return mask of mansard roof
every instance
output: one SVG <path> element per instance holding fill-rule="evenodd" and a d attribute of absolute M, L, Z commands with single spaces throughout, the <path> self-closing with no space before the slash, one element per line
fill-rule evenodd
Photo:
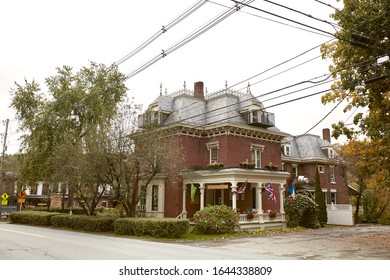
<path fill-rule="evenodd" d="M 327 140 L 321 139 L 319 135 L 305 134 L 306 135 L 293 136 L 289 136 L 284 138 L 281 145 L 289 145 L 290 149 L 290 156 L 283 155 L 281 160 L 290 161 L 295 161 L 299 162 L 306 161 L 317 161 L 321 162 L 330 161 L 327 153 L 327 149 L 332 147 L 331 143 Z"/>
<path fill-rule="evenodd" d="M 202 93 L 196 92 L 196 89 L 192 90 L 186 88 L 170 93 L 163 94 L 161 90 L 159 95 L 149 106 L 149 110 L 156 108 L 167 115 L 162 124 L 163 125 L 170 125 L 179 122 L 183 124 L 205 126 L 214 125 L 227 122 L 242 125 L 248 125 L 248 121 L 243 114 L 251 110 L 264 110 L 262 103 L 249 91 L 249 87 L 247 91 L 238 91 L 227 88 L 210 93 L 203 93 L 203 82 L 202 85 Z M 270 131 L 280 131 L 276 126 L 265 128 Z"/>

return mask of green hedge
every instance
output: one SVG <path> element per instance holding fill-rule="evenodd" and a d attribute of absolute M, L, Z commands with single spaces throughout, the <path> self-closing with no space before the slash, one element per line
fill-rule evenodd
<path fill-rule="evenodd" d="M 312 199 L 306 195 L 301 194 L 297 194 L 294 200 L 286 199 L 284 206 L 285 212 L 287 216 L 287 227 L 294 227 L 303 226 L 309 228 L 318 228 L 320 225 L 318 218 L 318 207 L 316 203 Z"/>
<path fill-rule="evenodd" d="M 50 207 L 49 210 L 49 212 L 62 213 L 68 213 L 72 212 L 72 214 L 77 215 L 84 215 L 85 213 L 84 209 L 80 207 L 65 207 L 63 210 L 62 207 Z M 34 211 L 47 212 L 47 207 L 43 206 L 44 207 L 39 206 L 41 207 L 29 208 L 31 209 L 25 209 L 28 211 Z"/>
<path fill-rule="evenodd" d="M 114 223 L 114 233 L 118 235 L 132 235 L 139 236 L 148 235 L 153 237 L 162 238 L 178 238 L 183 235 L 187 233 L 189 229 L 189 220 L 180 220 L 172 218 L 119 218 Z"/>
<path fill-rule="evenodd" d="M 12 212 L 10 215 L 11 222 L 17 224 L 26 224 L 40 226 L 51 226 L 51 218 L 57 215 L 62 215 L 58 213 L 47 212 L 43 212 L 39 211 L 40 212 L 28 211 L 18 211 L 16 212 Z"/>
<path fill-rule="evenodd" d="M 93 232 L 113 232 L 114 228 L 113 223 L 114 225 L 115 218 L 111 217 L 90 216 L 82 215 L 76 215 L 60 214 L 53 217 L 51 222 L 53 227 L 62 228 L 67 228 L 77 230 L 81 230 Z"/>

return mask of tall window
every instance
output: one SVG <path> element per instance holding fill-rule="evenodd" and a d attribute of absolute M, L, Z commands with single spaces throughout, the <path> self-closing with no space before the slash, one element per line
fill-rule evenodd
<path fill-rule="evenodd" d="M 331 203 L 336 204 L 337 204 L 337 194 L 336 192 L 331 190 L 330 197 Z"/>
<path fill-rule="evenodd" d="M 254 164 L 255 162 L 255 168 L 261 168 L 261 155 L 264 148 L 264 147 L 265 146 L 261 145 L 252 144 L 251 147 L 251 160 Z"/>
<path fill-rule="evenodd" d="M 158 193 L 159 187 L 158 185 L 157 185 L 153 185 L 152 188 L 152 209 L 150 210 L 155 211 L 159 210 L 158 209 L 159 195 Z"/>
<path fill-rule="evenodd" d="M 290 152 L 290 145 L 286 144 L 284 144 L 283 149 L 284 155 L 286 156 L 290 156 L 291 155 Z"/>
<path fill-rule="evenodd" d="M 218 158 L 219 142 L 215 141 L 217 142 L 214 142 L 206 143 L 208 151 L 209 151 L 210 159 L 209 163 L 211 164 L 215 162 L 218 162 Z"/>
<path fill-rule="evenodd" d="M 139 205 L 137 206 L 139 211 L 145 211 L 146 207 L 146 192 L 144 184 L 143 186 L 141 186 L 140 192 L 140 196 Z"/>
<path fill-rule="evenodd" d="M 334 183 L 336 182 L 335 179 L 335 167 L 333 166 L 329 166 L 329 181 L 330 183 Z"/>
<path fill-rule="evenodd" d="M 218 162 L 218 148 L 216 147 L 210 147 L 210 163 Z"/>
<path fill-rule="evenodd" d="M 261 154 L 260 150 L 255 149 L 251 151 L 251 161 L 256 164 L 255 165 L 256 168 L 260 168 L 261 166 Z"/>
<path fill-rule="evenodd" d="M 294 175 L 294 177 L 298 177 L 298 165 L 293 164 L 292 167 L 292 175 Z"/>

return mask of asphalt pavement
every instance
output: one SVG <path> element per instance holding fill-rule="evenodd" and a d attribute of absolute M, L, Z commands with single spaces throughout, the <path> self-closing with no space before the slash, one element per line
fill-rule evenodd
<path fill-rule="evenodd" d="M 269 259 L 283 259 L 287 260 L 291 259 L 326 260 L 342 259 L 343 260 L 390 260 L 390 226 L 364 225 L 347 227 L 336 227 L 321 229 L 306 230 L 302 232 L 291 233 L 273 234 L 265 236 L 251 237 L 215 241 L 197 242 L 190 244 L 192 246 L 220 248 L 220 249 L 240 252 L 245 251 L 258 255 L 259 259 L 264 259 L 265 255 Z"/>

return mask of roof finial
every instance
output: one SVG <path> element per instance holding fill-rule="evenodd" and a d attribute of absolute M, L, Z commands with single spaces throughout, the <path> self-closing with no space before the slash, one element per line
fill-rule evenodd
<path fill-rule="evenodd" d="M 206 86 L 205 90 L 205 94 L 207 97 L 208 93 L 208 90 Z"/>
<path fill-rule="evenodd" d="M 248 82 L 247 90 L 247 94 L 251 94 L 250 83 Z"/>
<path fill-rule="evenodd" d="M 162 81 L 160 84 L 160 97 L 162 94 Z"/>
<path fill-rule="evenodd" d="M 226 79 L 225 81 L 225 89 L 229 88 L 228 87 L 228 84 Z"/>
<path fill-rule="evenodd" d="M 186 81 L 184 81 L 184 86 L 183 84 L 184 90 L 185 92 L 186 90 Z"/>
<path fill-rule="evenodd" d="M 167 88 L 165 88 L 165 95 L 167 95 Z"/>

